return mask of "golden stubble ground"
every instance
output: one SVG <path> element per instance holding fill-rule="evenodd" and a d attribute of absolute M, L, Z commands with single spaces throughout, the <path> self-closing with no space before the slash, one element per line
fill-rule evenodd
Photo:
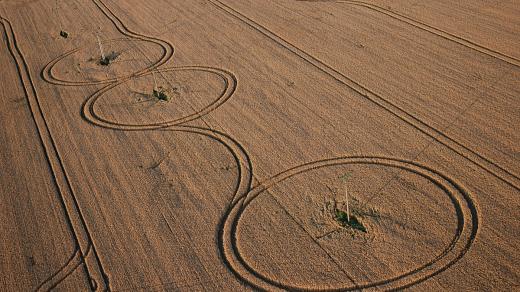
<path fill-rule="evenodd" d="M 410 288 L 416 290 L 515 290 L 520 283 L 518 250 L 520 170 L 519 144 L 520 104 L 519 9 L 514 0 L 493 4 L 486 1 L 308 1 L 286 0 L 131 1 L 113 0 L 47 1 L 5 1 L 0 1 L 1 30 L 0 49 L 0 195 L 0 272 L 1 291 L 164 290 L 378 290 Z M 366 228 L 366 233 L 341 226 L 334 218 L 334 206 L 345 210 L 344 188 L 348 189 L 350 207 Z M 108 66 L 100 65 L 99 37 L 104 54 L 119 53 Z M 164 90 L 170 100 L 160 100 L 152 94 L 155 87 Z M 346 173 L 352 174 L 346 183 L 339 178 Z"/>

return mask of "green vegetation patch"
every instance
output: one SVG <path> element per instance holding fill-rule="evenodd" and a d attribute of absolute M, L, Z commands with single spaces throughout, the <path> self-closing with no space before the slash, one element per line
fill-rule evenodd
<path fill-rule="evenodd" d="M 104 54 L 101 58 L 99 64 L 104 66 L 108 66 L 110 63 L 114 61 L 119 57 L 120 53 L 118 53 L 114 51 L 113 51 L 105 56 Z"/>
<path fill-rule="evenodd" d="M 348 216 L 348 214 L 342 210 L 336 209 L 335 212 L 335 219 L 342 227 L 347 228 L 351 228 L 362 232 L 367 233 L 367 229 L 357 217 L 353 215 Z"/>
<path fill-rule="evenodd" d="M 172 98 L 166 93 L 166 90 L 161 87 L 157 88 L 159 89 L 153 89 L 153 96 L 158 99 L 164 101 L 168 101 Z"/>

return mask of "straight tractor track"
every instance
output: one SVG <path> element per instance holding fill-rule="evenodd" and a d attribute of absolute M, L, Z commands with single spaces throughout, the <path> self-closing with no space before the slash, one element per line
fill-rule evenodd
<path fill-rule="evenodd" d="M 344 85 L 352 89 L 371 102 L 400 119 L 409 125 L 443 145 L 489 173 L 517 190 L 520 190 L 520 179 L 517 175 L 481 154 L 476 151 L 469 148 L 451 137 L 408 112 L 407 111 L 348 77 L 348 76 L 289 42 L 280 36 L 246 16 L 237 10 L 219 0 L 206 0 L 210 3 L 235 18 L 239 20 L 299 57 L 305 61 L 333 78 Z"/>
<path fill-rule="evenodd" d="M 38 290 L 47 287 L 52 288 L 59 284 L 66 277 L 61 277 L 62 271 L 68 270 L 71 264 L 75 265 L 75 255 L 78 251 L 82 263 L 88 263 L 83 266 L 89 279 L 90 288 L 95 291 L 99 286 L 100 279 L 108 285 L 108 281 L 100 263 L 99 258 L 94 246 L 90 247 L 93 249 L 93 257 L 89 260 L 86 254 L 90 246 L 93 245 L 91 236 L 73 191 L 55 142 L 42 109 L 35 86 L 34 85 L 28 65 L 18 45 L 16 35 L 9 20 L 3 17 L 0 17 L 5 32 L 9 50 L 15 62 L 18 72 L 30 109 L 35 124 L 49 164 L 52 170 L 54 181 L 59 191 L 61 203 L 66 215 L 69 227 L 73 234 L 75 242 L 78 247 L 69 261 L 59 270 L 37 287 Z"/>
<path fill-rule="evenodd" d="M 463 256 L 476 238 L 479 225 L 478 211 L 466 190 L 446 176 L 430 168 L 411 161 L 388 157 L 340 157 L 320 160 L 293 167 L 280 173 L 252 188 L 253 165 L 249 156 L 241 144 L 227 134 L 214 130 L 206 123 L 207 128 L 183 125 L 187 122 L 199 118 L 204 121 L 203 116 L 229 99 L 236 89 L 238 79 L 230 72 L 213 67 L 192 66 L 157 70 L 203 70 L 221 75 L 226 83 L 226 89 L 218 100 L 193 115 L 166 123 L 139 125 L 120 124 L 115 121 L 100 118 L 95 112 L 94 103 L 103 93 L 130 78 L 143 76 L 158 68 L 172 58 L 174 51 L 173 46 L 167 41 L 131 31 L 102 0 L 91 0 L 114 25 L 119 32 L 128 37 L 159 44 L 165 51 L 160 60 L 149 68 L 127 77 L 104 80 L 97 84 L 108 84 L 88 98 L 83 105 L 82 118 L 92 125 L 107 129 L 123 131 L 144 131 L 153 130 L 185 132 L 204 136 L 217 142 L 226 147 L 237 165 L 237 180 L 231 201 L 224 211 L 217 227 L 218 248 L 220 257 L 230 272 L 245 283 L 259 289 L 277 288 L 288 289 L 301 289 L 268 278 L 253 269 L 242 256 L 237 244 L 236 232 L 240 218 L 246 207 L 259 195 L 273 185 L 301 173 L 328 166 L 342 164 L 372 164 L 404 169 L 428 178 L 445 192 L 456 205 L 459 225 L 451 243 L 430 262 L 396 278 L 369 284 L 366 288 L 381 286 L 389 288 L 406 288 L 426 280 L 447 269 Z M 39 285 L 37 290 L 49 290 L 55 287 L 81 265 L 90 280 L 90 289 L 110 291 L 111 287 L 85 220 L 45 117 L 27 63 L 17 43 L 15 34 L 8 19 L 0 17 L 8 42 L 9 50 L 15 61 L 28 102 L 56 184 L 60 192 L 60 197 L 69 227 L 72 231 L 77 248 L 69 259 L 60 269 Z M 365 98 L 429 137 L 450 149 L 514 188 L 520 191 L 520 178 L 503 167 L 457 141 L 384 98 L 376 94 L 327 64 L 297 47 L 240 12 L 219 0 L 207 0 L 214 6 L 249 26 L 342 84 L 354 90 Z M 461 38 L 376 6 L 358 1 L 341 1 L 375 10 L 458 43 L 520 67 L 520 62 L 516 59 L 488 49 Z M 45 66 L 41 77 L 49 83 L 59 85 L 85 85 L 87 83 L 59 81 L 51 76 L 51 67 L 69 52 Z M 355 285 L 355 289 L 364 287 Z"/>
<path fill-rule="evenodd" d="M 455 42 L 461 45 L 505 62 L 517 67 L 520 68 L 520 60 L 516 58 L 492 49 L 486 47 L 475 42 L 425 23 L 402 14 L 390 10 L 374 4 L 361 1 L 345 0 L 294 0 L 299 2 L 326 3 L 341 3 L 365 8 L 385 15 L 415 27 L 422 30 L 443 38 L 449 41 Z"/>

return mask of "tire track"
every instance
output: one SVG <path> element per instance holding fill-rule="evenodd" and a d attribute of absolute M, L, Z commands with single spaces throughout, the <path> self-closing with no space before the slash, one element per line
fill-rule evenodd
<path fill-rule="evenodd" d="M 85 103 L 83 109 L 83 118 L 92 124 L 104 128 L 123 131 L 132 130 L 154 130 L 187 132 L 204 136 L 214 140 L 225 146 L 233 156 L 238 170 L 238 177 L 233 196 L 228 208 L 226 209 L 218 226 L 218 246 L 222 260 L 232 273 L 240 279 L 252 286 L 260 288 L 275 287 L 286 287 L 281 283 L 270 283 L 268 279 L 264 279 L 242 261 L 240 253 L 236 248 L 236 238 L 234 234 L 238 222 L 233 219 L 238 218 L 246 207 L 253 201 L 255 197 L 270 186 L 288 178 L 308 170 L 327 166 L 334 163 L 340 163 L 350 159 L 364 161 L 369 160 L 376 164 L 381 164 L 385 163 L 394 165 L 409 164 L 409 168 L 418 168 L 417 172 L 430 171 L 436 179 L 441 179 L 436 184 L 449 194 L 456 196 L 454 201 L 462 204 L 458 212 L 459 224 L 459 229 L 452 243 L 443 254 L 436 257 L 437 262 L 446 261 L 439 268 L 432 263 L 409 274 L 374 285 L 389 287 L 398 283 L 397 287 L 407 287 L 430 278 L 446 269 L 462 257 L 476 237 L 478 229 L 478 214 L 469 195 L 450 179 L 428 168 L 412 162 L 390 158 L 378 157 L 345 157 L 318 161 L 290 169 L 268 180 L 251 190 L 253 171 L 252 163 L 247 153 L 240 143 L 228 135 L 209 128 L 203 128 L 181 125 L 188 120 L 164 125 L 159 124 L 145 125 L 124 125 L 115 123 L 111 121 L 100 121 L 93 110 L 93 104 L 100 94 L 115 86 L 111 84 L 92 95 Z M 89 239 L 84 252 L 83 261 L 88 254 L 95 255 L 101 270 L 102 267 L 87 229 L 85 232 Z M 101 271 L 106 290 L 110 289 L 107 275 Z M 102 6 L 108 9 L 100 0 L 93 0 L 103 12 Z M 231 96 L 236 87 L 236 78 L 232 77 L 235 85 L 227 87 L 233 88 L 226 100 Z M 91 289 L 95 290 L 97 285 L 91 283 Z M 66 176 L 61 160 L 59 160 L 65 177 Z M 110 19 L 118 27 L 117 20 Z M 126 27 L 118 20 L 121 27 Z M 426 274 L 422 274 L 424 270 L 428 270 Z M 110 12 L 104 13 L 109 17 Z M 78 211 L 80 207 L 75 203 Z M 79 210 L 79 216 L 83 219 Z M 69 182 L 68 187 L 72 189 Z M 215 70 L 221 69 L 211 68 Z"/>
<path fill-rule="evenodd" d="M 236 248 L 235 235 L 237 222 L 230 222 L 230 218 L 242 214 L 238 211 L 245 209 L 254 198 L 249 195 L 262 189 L 262 185 L 248 192 L 251 188 L 251 179 L 253 174 L 251 161 L 240 144 L 225 134 L 209 129 L 191 127 L 178 124 L 168 125 L 155 124 L 147 125 L 123 125 L 107 120 L 101 121 L 93 109 L 93 104 L 102 92 L 98 92 L 87 100 L 83 108 L 83 118 L 93 124 L 108 129 L 125 130 L 149 130 L 160 129 L 164 131 L 186 131 L 207 136 L 209 138 L 217 140 L 228 148 L 235 158 L 239 171 L 239 182 L 235 189 L 235 195 L 228 208 L 225 212 L 219 225 L 218 243 L 221 256 L 225 264 L 234 275 L 246 283 L 259 289 L 282 288 L 303 288 L 283 285 L 264 278 L 251 268 L 244 262 Z M 477 212 L 469 195 L 451 180 L 438 174 L 443 179 L 448 180 L 448 186 L 440 182 L 435 183 L 449 195 L 453 192 L 448 188 L 453 186 L 463 194 L 461 201 L 467 203 L 469 207 L 464 204 L 458 209 L 457 214 L 459 221 L 458 229 L 452 241 L 444 251 L 429 263 L 410 272 L 392 279 L 366 285 L 368 287 L 399 287 L 404 288 L 426 280 L 447 269 L 464 255 L 475 239 L 478 229 L 478 219 Z M 274 184 L 280 179 L 284 179 L 300 173 L 297 167 L 267 181 L 264 185 Z M 314 167 L 323 167 L 319 164 L 328 165 L 329 160 L 318 161 Z M 459 201 L 456 197 L 453 201 L 458 207 Z M 414 162 L 393 162 L 396 163 L 408 163 L 413 166 Z M 376 159 L 391 160 L 391 158 L 373 158 Z M 427 167 L 417 166 L 418 168 L 423 170 Z M 339 291 L 350 287 L 340 287 Z M 440 266 L 435 266 L 435 263 L 440 263 Z M 354 289 L 361 288 L 355 285 Z M 453 193 L 460 194 L 455 191 Z"/>
<path fill-rule="evenodd" d="M 49 291 L 56 287 L 72 273 L 83 263 L 83 259 L 79 250 L 80 249 L 76 249 L 76 250 L 66 263 L 58 270 L 49 277 L 42 282 L 35 290 L 39 292 L 42 291 Z"/>
<path fill-rule="evenodd" d="M 54 70 L 55 66 L 68 57 L 72 56 L 72 55 L 88 48 L 90 45 L 82 46 L 67 52 L 59 56 L 47 64 L 43 69 L 40 76 L 47 82 L 55 85 L 68 86 L 80 86 L 93 85 L 108 84 L 135 77 L 146 72 L 150 72 L 171 59 L 170 53 L 167 47 L 157 42 L 152 42 L 153 43 L 161 47 L 163 51 L 163 53 L 160 59 L 148 66 L 135 72 L 130 73 L 125 76 L 118 76 L 101 80 L 93 81 L 73 81 L 58 77 L 55 75 Z M 105 43 L 108 43 L 118 41 L 128 41 L 128 38 L 121 38 L 115 39 L 106 40 Z M 150 42 L 147 40 L 139 39 L 139 41 Z M 132 48 L 138 45 L 134 45 Z"/>
<path fill-rule="evenodd" d="M 44 80 L 52 84 L 67 86 L 73 86 L 92 85 L 113 83 L 122 79 L 132 78 L 133 77 L 143 73 L 150 72 L 155 69 L 166 63 L 173 57 L 174 51 L 173 45 L 169 42 L 158 38 L 137 33 L 127 28 L 127 27 L 113 12 L 113 11 L 100 0 L 91 0 L 105 16 L 113 23 L 115 27 L 120 33 L 129 38 L 156 44 L 162 48 L 163 53 L 160 59 L 154 62 L 148 67 L 130 74 L 127 76 L 121 76 L 113 78 L 109 78 L 98 81 L 72 81 L 59 78 L 54 75 L 52 70 L 54 66 L 65 58 L 85 48 L 83 47 L 74 49 L 59 56 L 47 64 L 42 70 L 41 75 Z"/>
<path fill-rule="evenodd" d="M 9 20 L 0 16 L 0 19 L 4 28 L 8 44 L 8 48 L 15 62 L 24 91 L 42 144 L 44 149 L 47 160 L 52 170 L 55 183 L 59 191 L 61 203 L 63 209 L 66 215 L 66 220 L 75 240 L 81 260 L 85 263 L 85 252 L 93 242 L 80 210 L 77 200 L 73 192 L 54 140 L 45 117 L 43 113 L 36 89 L 34 85 L 28 65 L 18 45 L 16 35 Z M 91 282 L 103 282 L 98 279 L 104 278 L 104 273 L 94 247 L 93 246 L 96 260 L 90 266 L 84 265 L 86 274 L 89 277 L 92 291 L 97 289 Z M 70 266 L 66 264 L 56 274 L 60 274 Z M 106 285 L 108 288 L 108 281 L 104 281 Z M 46 285 L 44 280 L 42 286 Z"/>
<path fill-rule="evenodd" d="M 219 245 L 229 267 L 242 279 L 249 284 L 260 289 L 271 290 L 278 289 L 312 291 L 343 291 L 372 288 L 388 290 L 398 290 L 406 288 L 427 280 L 446 270 L 463 257 L 475 240 L 479 229 L 479 218 L 478 211 L 471 197 L 467 191 L 453 180 L 445 175 L 427 166 L 411 161 L 388 157 L 372 156 L 354 156 L 350 157 L 340 157 L 315 161 L 291 168 L 278 174 L 258 185 L 249 192 L 236 200 L 224 221 L 224 232 Z M 294 286 L 290 283 L 283 283 L 263 275 L 254 269 L 252 264 L 247 262 L 243 257 L 237 243 L 237 228 L 242 215 L 249 205 L 260 195 L 276 184 L 299 174 L 329 166 L 340 165 L 359 165 L 376 165 L 397 168 L 424 177 L 439 188 L 449 197 L 455 208 L 458 222 L 456 231 L 450 243 L 437 255 L 430 261 L 400 275 L 387 279 L 365 284 L 350 286 L 342 286 L 323 289 L 308 287 Z"/>
<path fill-rule="evenodd" d="M 192 108 L 194 112 L 176 119 L 169 121 L 157 123 L 143 124 L 136 124 L 120 123 L 106 119 L 96 112 L 95 106 L 97 101 L 106 93 L 113 88 L 122 84 L 123 82 L 114 83 L 102 89 L 87 99 L 83 106 L 82 114 L 85 119 L 94 124 L 101 126 L 105 125 L 110 128 L 117 126 L 118 129 L 123 130 L 149 130 L 168 127 L 181 124 L 200 118 L 205 115 L 216 109 L 227 101 L 233 94 L 237 87 L 237 79 L 231 72 L 221 69 L 212 67 L 196 66 L 185 66 L 183 67 L 176 67 L 161 69 L 157 72 L 182 71 L 199 71 L 211 73 L 219 76 L 225 82 L 225 88 L 218 97 L 209 104 L 201 109 L 197 110 Z M 145 73 L 137 77 L 139 77 L 148 75 L 152 73 Z"/>
<path fill-rule="evenodd" d="M 486 47 L 475 42 L 438 28 L 396 12 L 389 10 L 377 5 L 361 1 L 343 0 L 294 0 L 300 2 L 332 3 L 342 3 L 366 8 L 372 10 L 408 24 L 422 30 L 443 38 L 450 41 L 455 42 L 470 49 L 474 50 L 505 62 L 517 67 L 520 68 L 520 60 L 508 55 Z"/>
<path fill-rule="evenodd" d="M 217 68 L 198 66 L 189 66 L 157 70 L 161 72 L 172 70 L 198 70 L 218 74 L 225 81 L 225 89 L 217 99 L 201 110 L 182 118 L 167 123 L 146 125 L 127 125 L 117 124 L 107 120 L 100 119 L 95 110 L 95 102 L 103 93 L 133 77 L 146 76 L 172 58 L 174 50 L 172 45 L 166 41 L 134 32 L 128 29 L 120 19 L 100 0 L 91 0 L 116 27 L 119 32 L 128 37 L 159 44 L 163 49 L 163 55 L 161 59 L 148 68 L 134 73 L 126 77 L 109 79 L 98 82 L 72 82 L 56 78 L 52 73 L 52 69 L 59 61 L 83 48 L 78 48 L 60 56 L 46 65 L 41 73 L 42 78 L 49 83 L 57 85 L 72 85 L 76 86 L 96 84 L 108 84 L 85 101 L 83 108 L 82 117 L 90 123 L 107 129 L 127 131 L 128 130 L 153 130 L 157 129 L 186 132 L 205 136 L 216 141 L 225 146 L 233 156 L 237 165 L 238 177 L 233 196 L 232 203 L 242 194 L 248 193 L 252 180 L 252 165 L 247 154 L 240 144 L 228 136 L 215 130 L 195 127 L 179 126 L 183 123 L 199 118 L 217 108 L 230 98 L 236 89 L 238 79 L 230 72 Z M 83 260 L 88 267 L 89 262 L 88 256 L 94 254 L 94 261 L 102 268 L 100 261 L 92 241 L 90 239 Z M 103 290 L 110 291 L 108 276 L 102 271 L 104 285 Z M 99 280 L 92 280 L 91 289 L 97 291 Z"/>
<path fill-rule="evenodd" d="M 239 20 L 291 52 L 310 64 L 333 78 L 337 81 L 352 89 L 374 104 L 400 119 L 417 130 L 433 139 L 466 159 L 517 190 L 520 190 L 520 177 L 511 171 L 494 162 L 478 152 L 473 150 L 452 138 L 446 134 L 430 125 L 426 122 L 417 118 L 399 106 L 373 92 L 317 58 L 307 53 L 243 14 L 219 0 L 206 0 L 210 3 L 235 18 Z"/>
<path fill-rule="evenodd" d="M 245 171 L 244 167 L 250 166 L 247 155 L 234 154 L 244 150 L 239 146 L 234 146 L 229 137 L 214 131 L 192 128 L 173 129 L 169 126 L 181 124 L 199 118 L 217 108 L 230 98 L 236 89 L 237 83 L 236 77 L 228 71 L 216 68 L 197 66 L 187 66 L 160 70 L 159 72 L 171 70 L 198 70 L 217 74 L 225 81 L 225 89 L 217 99 L 199 111 L 171 122 L 159 125 L 150 125 L 142 127 L 138 125 L 115 125 L 97 118 L 94 108 L 95 102 L 103 93 L 131 78 L 149 74 L 171 59 L 174 52 L 173 45 L 166 41 L 134 32 L 128 29 L 120 19 L 100 0 L 92 0 L 101 11 L 115 26 L 119 32 L 128 37 L 155 43 L 163 47 L 163 56 L 155 63 L 149 67 L 125 77 L 120 77 L 94 82 L 77 82 L 60 79 L 54 76 L 52 70 L 57 63 L 65 58 L 82 49 L 81 47 L 63 54 L 47 64 L 41 72 L 41 77 L 50 84 L 76 86 L 102 84 L 109 84 L 85 101 L 83 117 L 93 124 L 106 128 L 124 130 L 133 130 L 156 129 L 168 127 L 172 130 L 195 133 L 205 135 L 225 145 L 228 150 L 232 153 L 238 165 L 239 177 L 234 198 L 239 194 L 247 192 L 248 187 L 251 183 L 251 177 L 247 175 L 250 171 Z M 89 239 L 86 245 L 86 250 L 81 257 L 86 267 L 93 265 L 101 270 L 101 277 L 95 279 L 91 276 L 91 290 L 99 290 L 110 291 L 109 277 L 103 270 L 100 260 L 89 233 Z M 72 272 L 68 272 L 64 277 L 59 277 L 60 283 Z M 60 270 L 56 274 L 60 275 L 64 273 Z M 45 287 L 54 285 L 43 283 Z M 76 203 L 77 211 L 81 208 Z M 228 143 L 223 142 L 225 139 Z M 86 226 L 85 222 L 81 223 Z"/>
<path fill-rule="evenodd" d="M 35 289 L 38 291 L 48 291 L 54 288 L 83 263 L 84 268 L 90 280 L 90 289 L 94 291 L 100 290 L 105 291 L 110 291 L 109 280 L 102 267 L 100 260 L 85 222 L 78 203 L 73 192 L 64 167 L 42 111 L 30 72 L 24 58 L 17 45 L 15 35 L 8 20 L 2 17 L 2 23 L 5 28 L 11 54 L 15 60 L 22 80 L 23 86 L 31 106 L 31 112 L 36 121 L 41 139 L 49 141 L 43 142 L 48 160 L 51 165 L 60 193 L 63 207 L 68 217 L 69 226 L 74 234 L 76 243 L 79 247 L 70 259 L 61 268 L 46 279 Z M 129 37 L 158 44 L 163 48 L 163 56 L 155 63 L 149 67 L 134 73 L 124 78 L 128 78 L 149 72 L 170 60 L 174 51 L 173 47 L 169 42 L 135 33 L 127 29 L 125 25 L 100 1 L 92 0 L 97 6 L 111 21 L 121 33 Z M 45 66 L 41 73 L 42 78 L 49 83 L 59 85 L 84 85 L 113 83 L 123 78 L 116 78 L 95 82 L 72 82 L 56 78 L 52 73 L 52 68 L 62 59 L 82 49 L 78 48 L 60 56 Z M 231 74 L 232 78 L 226 78 L 226 85 L 231 84 L 231 86 L 226 86 L 226 90 L 219 99 L 204 109 L 210 111 L 219 106 L 229 98 L 236 88 L 236 80 Z M 219 69 L 205 68 L 206 71 L 217 72 Z M 38 116 L 35 116 L 34 104 L 38 107 Z M 197 117 L 189 117 L 190 121 Z M 41 133 L 44 127 L 45 134 Z M 49 158 L 49 152 L 53 157 Z M 220 76 L 224 76 L 220 71 Z M 198 112 L 193 115 L 201 114 Z M 244 191 L 239 187 L 240 191 Z"/>
<path fill-rule="evenodd" d="M 112 130 L 125 131 L 133 130 L 138 131 L 147 131 L 154 130 L 174 132 L 182 132 L 200 135 L 215 141 L 224 146 L 232 156 L 237 167 L 237 181 L 235 185 L 232 198 L 228 206 L 223 213 L 217 227 L 217 235 L 218 247 L 220 258 L 228 268 L 233 265 L 228 261 L 225 249 L 223 245 L 224 232 L 224 226 L 227 218 L 229 217 L 233 207 L 241 202 L 241 198 L 250 191 L 252 183 L 253 173 L 253 166 L 248 154 L 240 143 L 228 135 L 224 133 L 215 130 L 193 126 L 175 125 L 162 128 L 149 128 L 149 126 L 136 126 L 129 129 L 123 126 L 106 122 L 102 123 L 98 121 L 88 119 L 83 116 L 87 122 L 99 127 Z M 242 279 L 241 275 L 231 268 L 230 270 L 238 279 Z"/>
<path fill-rule="evenodd" d="M 158 67 L 164 64 L 172 58 L 174 51 L 173 45 L 171 43 L 161 39 L 149 36 L 143 34 L 137 33 L 127 28 L 125 24 L 123 23 L 103 1 L 99 0 L 92 0 L 96 6 L 100 9 L 122 34 L 127 36 L 133 38 L 154 42 L 162 46 L 165 52 L 163 57 L 154 67 Z"/>

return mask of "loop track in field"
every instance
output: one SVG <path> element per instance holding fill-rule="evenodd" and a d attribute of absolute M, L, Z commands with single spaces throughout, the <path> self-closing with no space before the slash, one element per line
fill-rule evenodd
<path fill-rule="evenodd" d="M 139 37 L 134 40 L 126 38 L 108 40 L 103 42 L 104 45 L 111 45 L 115 43 L 127 42 L 126 51 L 115 51 L 122 54 L 121 59 L 127 55 L 131 55 L 133 50 L 138 50 L 137 54 L 142 55 L 143 58 L 146 57 L 144 61 L 135 59 L 135 58 L 123 61 L 117 59 L 108 66 L 104 66 L 97 64 L 95 59 L 90 60 L 92 52 L 98 52 L 97 44 L 93 43 L 85 46 L 74 49 L 61 55 L 47 64 L 42 71 L 41 75 L 43 79 L 51 84 L 69 86 L 75 86 L 94 85 L 112 83 L 127 78 L 139 75 L 154 69 L 168 61 L 173 56 L 173 47 L 168 43 L 163 41 Z M 142 53 L 139 48 L 143 42 L 157 47 L 161 50 L 161 56 L 155 60 L 149 61 L 147 56 Z M 97 75 L 104 73 L 109 70 L 114 71 L 114 66 L 119 67 L 119 63 L 124 67 L 129 67 L 125 65 L 134 65 L 127 62 L 139 63 L 133 71 L 121 74 L 116 73 L 110 74 L 116 76 L 102 76 L 100 79 Z M 79 69 L 78 73 L 80 76 L 76 78 L 71 77 L 70 73 L 65 76 L 58 76 L 56 71 L 62 71 L 66 69 L 55 70 L 63 64 L 68 66 L 68 70 L 74 70 L 74 66 L 91 66 L 88 70 Z"/>
<path fill-rule="evenodd" d="M 385 157 L 342 157 L 317 161 L 295 167 L 281 173 L 262 183 L 240 198 L 232 205 L 228 215 L 224 220 L 223 226 L 224 230 L 220 240 L 221 251 L 227 262 L 230 269 L 243 280 L 256 287 L 268 290 L 276 289 L 319 290 L 335 290 L 339 291 L 370 288 L 393 289 L 405 288 L 430 278 L 448 268 L 460 259 L 467 251 L 475 239 L 478 229 L 478 214 L 472 199 L 465 189 L 445 175 L 426 166 L 410 161 Z M 432 183 L 448 196 L 454 206 L 457 223 L 456 231 L 448 245 L 431 260 L 412 269 L 393 277 L 359 285 L 345 284 L 318 289 L 314 285 L 306 287 L 296 286 L 292 283 L 284 283 L 263 274 L 253 268 L 254 264 L 249 262 L 244 258 L 238 242 L 237 231 L 244 212 L 256 198 L 277 184 L 294 176 L 313 170 L 336 165 L 374 165 L 395 168 L 423 177 Z"/>
<path fill-rule="evenodd" d="M 189 113 L 182 116 L 164 121 L 156 122 L 142 122 L 124 123 L 117 121 L 112 118 L 104 117 L 99 111 L 97 104 L 105 97 L 110 97 L 110 91 L 123 83 L 123 82 L 114 83 L 102 89 L 89 98 L 84 104 L 83 109 L 83 114 L 86 119 L 94 124 L 111 128 L 116 128 L 122 130 L 148 130 L 162 128 L 181 124 L 201 117 L 209 113 L 217 108 L 227 101 L 231 97 L 235 91 L 237 86 L 237 80 L 233 74 L 224 70 L 216 68 L 199 66 L 187 66 L 183 67 L 176 67 L 157 70 L 159 73 L 188 71 L 193 72 L 203 72 L 215 75 L 222 79 L 224 86 L 223 90 L 213 99 L 210 102 L 199 109 L 194 109 L 192 113 Z M 151 73 L 139 76 L 151 75 Z M 126 82 L 132 82 L 127 80 Z"/>
<path fill-rule="evenodd" d="M 109 84 L 85 101 L 83 108 L 83 116 L 89 122 L 101 127 L 119 130 L 148 130 L 161 129 L 165 131 L 179 131 L 202 135 L 215 140 L 224 145 L 232 154 L 238 167 L 238 177 L 233 199 L 225 212 L 219 225 L 219 248 L 225 264 L 234 274 L 252 286 L 269 290 L 275 288 L 313 290 L 313 287 L 296 287 L 289 283 L 282 283 L 259 273 L 243 258 L 237 243 L 236 230 L 241 217 L 248 206 L 259 196 L 273 186 L 289 178 L 308 171 L 334 165 L 369 164 L 398 168 L 421 176 L 429 180 L 445 193 L 455 205 L 457 220 L 457 229 L 450 244 L 431 261 L 419 266 L 413 270 L 392 278 L 361 285 L 332 287 L 337 290 L 343 290 L 365 288 L 375 288 L 392 289 L 405 288 L 430 278 L 451 266 L 465 254 L 475 239 L 478 229 L 478 214 L 470 195 L 460 186 L 450 178 L 432 169 L 414 162 L 384 157 L 343 157 L 317 161 L 292 168 L 279 174 L 251 189 L 252 171 L 252 164 L 246 152 L 240 144 L 228 135 L 209 129 L 180 125 L 198 118 L 216 109 L 232 96 L 238 84 L 234 75 L 221 69 L 195 66 L 160 69 L 159 72 L 182 70 L 199 70 L 219 75 L 225 82 L 225 88 L 220 96 L 202 109 L 182 117 L 163 122 L 142 124 L 136 123 L 121 123 L 99 115 L 96 109 L 96 101 L 110 90 L 128 80 L 128 76 L 142 77 L 167 62 L 173 55 L 173 47 L 169 42 L 130 31 L 101 0 L 92 0 L 98 7 L 114 24 L 119 31 L 126 36 L 141 41 L 154 43 L 162 48 L 162 56 L 154 64 L 123 76 L 96 81 L 75 81 L 57 77 L 52 73 L 52 68 L 63 59 L 82 49 L 81 48 L 68 52 L 49 63 L 42 72 L 42 77 L 48 82 L 58 85 L 80 85 Z M 87 227 L 80 212 L 81 224 L 71 224 L 72 229 L 85 230 L 88 235 L 88 248 L 86 252 L 79 251 L 80 260 L 89 268 L 89 276 L 96 279 L 109 290 L 110 285 Z M 59 273 L 68 272 L 68 267 L 75 267 L 78 256 L 74 255 Z M 24 85 L 28 84 L 34 89 L 27 68 L 21 68 L 28 72 Z M 77 210 L 64 204 L 67 213 L 79 212 L 79 205 Z M 53 141 L 45 147 L 56 147 Z M 14 58 L 23 60 L 21 53 Z M 61 157 L 52 157 L 61 163 Z M 35 90 L 33 100 L 38 100 Z M 48 128 L 46 124 L 38 128 Z M 90 256 L 92 260 L 84 261 Z M 71 195 L 75 202 L 73 191 Z"/>

